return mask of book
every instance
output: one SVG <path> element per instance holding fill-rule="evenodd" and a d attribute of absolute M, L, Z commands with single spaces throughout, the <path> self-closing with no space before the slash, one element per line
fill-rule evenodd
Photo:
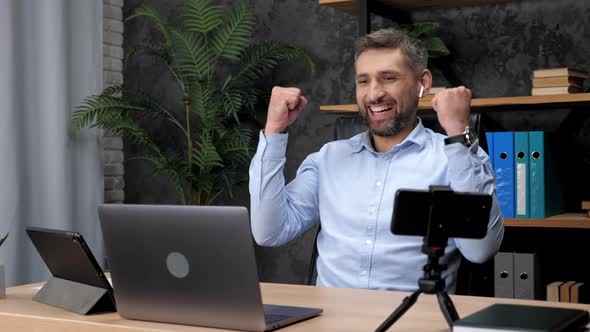
<path fill-rule="evenodd" d="M 570 288 L 577 282 L 573 281 L 568 281 L 559 286 L 559 302 L 571 303 L 570 302 Z"/>
<path fill-rule="evenodd" d="M 588 72 L 579 69 L 571 68 L 558 68 L 538 69 L 533 71 L 533 78 L 547 77 L 566 76 L 572 76 L 585 78 L 589 78 Z"/>
<path fill-rule="evenodd" d="M 546 286 L 546 297 L 547 301 L 552 302 L 559 302 L 559 287 L 565 282 L 561 281 L 556 281 L 551 283 Z"/>
<path fill-rule="evenodd" d="M 541 77 L 533 79 L 533 87 L 553 87 L 558 86 L 562 87 L 567 86 L 572 86 L 580 88 L 583 88 L 585 78 L 578 77 L 572 76 L 559 76 L 555 77 Z"/>
<path fill-rule="evenodd" d="M 572 331 L 582 331 L 583 329 L 590 320 L 590 317 L 587 310 L 552 307 L 500 304 L 494 304 L 486 308 L 453 323 L 453 332 L 481 332 L 488 331 L 492 332 L 509 331 L 544 331 L 549 332 Z"/>
<path fill-rule="evenodd" d="M 571 286 L 570 291 L 570 302 L 573 303 L 586 303 L 589 299 L 589 295 L 588 286 L 586 286 L 584 282 L 578 282 Z"/>
<path fill-rule="evenodd" d="M 536 95 L 548 95 L 565 94 L 578 93 L 582 92 L 582 89 L 577 87 L 571 86 L 568 86 L 564 87 L 548 87 L 532 88 L 531 93 L 531 95 L 535 96 Z"/>

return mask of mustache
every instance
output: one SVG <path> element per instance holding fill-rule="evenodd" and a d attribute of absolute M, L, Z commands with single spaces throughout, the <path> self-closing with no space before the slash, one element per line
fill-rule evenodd
<path fill-rule="evenodd" d="M 397 100 L 394 98 L 388 98 L 390 99 L 386 99 L 374 101 L 372 101 L 365 104 L 368 106 L 383 104 L 397 104 Z"/>

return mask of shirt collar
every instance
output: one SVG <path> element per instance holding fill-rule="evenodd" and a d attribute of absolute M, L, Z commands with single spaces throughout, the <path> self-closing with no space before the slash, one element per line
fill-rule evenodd
<path fill-rule="evenodd" d="M 404 146 L 410 144 L 415 144 L 421 149 L 423 148 L 426 141 L 426 131 L 421 119 L 417 116 L 417 125 L 412 131 L 398 146 Z M 373 147 L 371 140 L 370 131 L 368 130 L 353 138 L 352 143 L 354 153 L 359 152 L 364 148 L 372 152 L 376 152 Z"/>

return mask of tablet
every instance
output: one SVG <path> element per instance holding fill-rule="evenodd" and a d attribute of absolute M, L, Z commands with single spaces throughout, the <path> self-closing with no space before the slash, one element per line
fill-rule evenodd
<path fill-rule="evenodd" d="M 113 290 L 91 251 L 81 234 L 77 232 L 59 230 L 35 227 L 27 227 L 26 232 L 51 273 L 55 277 L 105 289 L 108 293 L 114 305 L 115 301 Z"/>

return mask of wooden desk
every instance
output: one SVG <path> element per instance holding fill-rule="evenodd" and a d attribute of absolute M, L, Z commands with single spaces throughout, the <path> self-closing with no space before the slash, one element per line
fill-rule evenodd
<path fill-rule="evenodd" d="M 298 331 L 373 331 L 401 302 L 408 293 L 397 292 L 326 288 L 309 286 L 274 284 L 261 284 L 264 302 L 287 305 L 319 307 L 324 309 L 323 315 L 279 330 L 287 332 Z M 83 316 L 33 301 L 32 297 L 36 291 L 31 284 L 7 289 L 7 298 L 0 300 L 0 328 L 3 332 L 10 331 L 106 331 L 222 331 L 214 329 L 122 319 L 117 313 L 97 315 Z M 441 313 L 435 295 L 421 295 L 418 301 L 390 330 L 395 331 L 450 331 Z M 540 301 L 528 301 L 460 296 L 451 296 L 461 317 L 465 316 L 496 302 L 570 307 L 590 310 L 590 305 L 552 303 Z"/>

